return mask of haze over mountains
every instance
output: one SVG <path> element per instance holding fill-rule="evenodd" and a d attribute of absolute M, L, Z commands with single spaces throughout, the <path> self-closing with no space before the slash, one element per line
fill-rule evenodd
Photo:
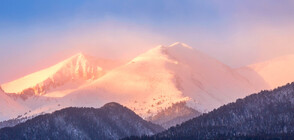
<path fill-rule="evenodd" d="M 293 82 L 294 76 L 294 55 L 285 55 L 287 56 L 283 56 L 266 61 L 251 65 L 248 67 L 254 70 L 269 84 L 270 88 L 274 89 L 275 88 L 279 86 L 282 86 L 288 83 Z"/>
<path fill-rule="evenodd" d="M 160 110 L 168 107 L 175 103 L 186 101 L 193 108 L 201 112 L 205 112 L 229 102 L 233 101 L 237 98 L 243 97 L 261 88 L 248 82 L 248 80 L 226 65 L 182 43 L 176 43 L 169 46 L 159 46 L 148 51 L 135 58 L 128 63 L 118 68 L 111 71 L 104 76 L 96 80 L 89 85 L 75 92 L 81 94 L 86 92 L 91 93 L 100 94 L 99 96 L 109 100 L 113 100 L 121 103 L 127 106 L 143 117 L 155 114 Z M 114 95 L 106 98 L 104 93 L 111 93 Z"/>
<path fill-rule="evenodd" d="M 180 103 L 184 103 L 188 108 L 193 109 L 192 114 L 205 113 L 223 105 L 264 89 L 270 89 L 274 84 L 260 71 L 255 67 L 245 67 L 238 69 L 234 69 L 207 55 L 183 43 L 175 43 L 169 46 L 158 46 L 136 57 L 123 65 L 119 62 L 102 59 L 96 59 L 80 53 L 49 68 L 36 72 L 24 77 L 11 82 L 0 85 L 5 92 L 0 96 L 5 96 L 7 102 L 3 102 L 7 108 L 12 108 L 16 113 L 6 113 L 7 110 L 1 108 L 1 111 L 7 115 L 0 116 L 0 121 L 15 118 L 19 115 L 28 116 L 32 116 L 53 111 L 67 107 L 99 107 L 108 102 L 117 102 L 126 106 L 142 117 L 146 119 L 154 116 L 175 104 Z M 174 114 L 176 119 L 182 111 L 177 111 L 179 112 Z M 152 120 L 158 122 L 171 126 L 159 120 Z M 291 63 L 291 58 L 288 62 Z M 291 74 L 291 71 L 286 72 Z M 175 123 L 171 120 L 166 120 Z"/>

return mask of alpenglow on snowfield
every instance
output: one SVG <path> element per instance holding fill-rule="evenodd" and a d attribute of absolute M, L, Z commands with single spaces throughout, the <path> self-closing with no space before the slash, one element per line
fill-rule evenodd
<path fill-rule="evenodd" d="M 203 53 L 183 43 L 175 43 L 169 46 L 158 46 L 138 56 L 126 63 L 118 66 L 103 68 L 103 61 L 96 60 L 92 57 L 86 56 L 79 54 L 48 68 L 8 83 L 1 86 L 4 91 L 15 101 L 27 108 L 27 115 L 38 115 L 34 113 L 48 113 L 58 109 L 71 106 L 84 107 L 99 107 L 105 103 L 114 101 L 125 105 L 144 118 L 151 117 L 176 103 L 185 102 L 187 106 L 199 112 L 207 112 L 222 105 L 246 96 L 254 92 L 267 88 L 266 83 L 261 82 L 257 84 L 248 82 L 252 77 L 246 78 L 230 67 Z M 23 85 L 22 82 L 28 79 L 32 81 L 32 85 Z M 23 87 L 14 93 L 10 93 L 14 89 L 10 86 Z M 51 73 L 41 75 L 49 70 Z M 23 115 L 23 111 L 16 115 Z M 256 79 L 261 77 L 254 77 Z M 12 116 L 11 119 L 16 116 Z"/>
<path fill-rule="evenodd" d="M 13 0 L 0 0 L 0 140 L 141 140 L 149 139 L 164 140 L 271 140 L 294 140 L 293 117 L 294 47 L 294 0 L 275 1 L 271 0 L 222 1 L 186 0 L 136 0 L 106 0 L 85 1 L 77 0 L 65 1 L 55 0 L 31 1 Z"/>

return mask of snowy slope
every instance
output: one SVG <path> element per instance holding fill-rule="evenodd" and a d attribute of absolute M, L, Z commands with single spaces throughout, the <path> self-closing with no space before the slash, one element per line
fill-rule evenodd
<path fill-rule="evenodd" d="M 264 80 L 262 76 L 258 74 L 255 70 L 249 67 L 245 66 L 245 67 L 236 68 L 235 71 L 236 71 L 245 78 L 252 84 L 255 85 L 257 91 L 260 90 L 270 89 L 270 87 L 268 83 Z"/>
<path fill-rule="evenodd" d="M 82 84 L 86 80 L 95 79 L 101 76 L 105 73 L 104 69 L 100 66 L 101 62 L 99 62 L 95 59 L 84 55 L 80 53 L 67 59 L 53 66 L 48 68 L 31 74 L 11 82 L 1 85 L 2 89 L 7 93 L 25 94 L 34 95 L 43 95 L 47 93 L 51 90 L 61 86 L 66 85 L 58 90 L 64 90 L 64 94 L 72 91 L 67 91 L 67 90 Z M 64 95 L 59 95 L 53 94 L 53 96 L 62 96 Z"/>
<path fill-rule="evenodd" d="M 29 109 L 21 105 L 12 99 L 8 96 L 0 89 L 0 121 L 6 120 L 8 119 L 15 118 L 19 115 L 21 115 L 28 111 Z"/>
<path fill-rule="evenodd" d="M 256 71 L 269 85 L 271 89 L 284 85 L 284 84 L 292 82 L 294 79 L 294 55 L 288 55 L 280 57 L 271 60 L 255 64 L 248 66 L 250 68 Z"/>
<path fill-rule="evenodd" d="M 127 106 L 141 116 L 146 117 L 153 115 L 175 103 L 186 101 L 188 105 L 201 112 L 206 112 L 211 110 L 224 104 L 246 96 L 260 89 L 260 88 L 251 83 L 237 72 L 226 65 L 182 43 L 176 43 L 169 46 L 158 46 L 135 58 L 128 63 L 118 68 L 111 71 L 105 75 L 79 90 L 72 93 L 77 97 L 85 93 L 91 94 L 104 101 L 113 101 L 121 103 Z"/>
<path fill-rule="evenodd" d="M 45 112 L 52 112 L 58 109 L 71 106 L 78 107 L 99 107 L 108 102 L 117 102 L 122 104 L 133 110 L 139 115 L 146 118 L 152 116 L 176 103 L 180 103 L 185 102 L 190 107 L 200 112 L 206 112 L 225 104 L 246 96 L 262 89 L 267 85 L 261 81 L 258 85 L 255 79 L 259 79 L 258 74 L 251 74 L 249 78 L 240 75 L 239 71 L 235 70 L 211 57 L 183 43 L 176 43 L 169 46 L 158 46 L 136 57 L 129 62 L 113 69 L 113 65 L 109 65 L 109 63 L 98 63 L 81 54 L 72 57 L 56 65 L 42 71 L 30 75 L 7 84 L 1 85 L 7 90 L 15 90 L 11 87 L 21 87 L 19 85 L 25 78 L 34 82 L 28 85 L 36 85 L 32 88 L 34 93 L 41 96 L 33 96 L 25 99 L 15 98 L 16 101 L 32 110 L 27 116 L 31 116 Z M 44 72 L 43 71 L 52 72 L 43 77 L 49 81 L 49 85 L 34 79 L 34 76 Z M 23 87 L 20 93 L 24 93 L 29 86 Z M 104 67 L 109 69 L 105 71 Z"/>
<path fill-rule="evenodd" d="M 36 72 L 24 77 L 8 83 L 1 85 L 3 89 L 7 92 L 9 92 L 7 98 L 11 98 L 13 102 L 14 102 L 30 111 L 24 115 L 22 110 L 21 110 L 15 115 L 10 116 L 8 110 L 3 111 L 6 115 L 5 120 L 14 118 L 18 115 L 22 115 L 22 117 L 28 117 L 35 116 L 44 113 L 48 112 L 52 112 L 58 109 L 71 106 L 86 106 L 85 102 L 78 100 L 85 98 L 92 98 L 85 95 L 76 99 L 68 98 L 61 98 L 74 91 L 83 85 L 89 83 L 98 78 L 102 76 L 108 71 L 121 64 L 121 62 L 108 59 L 99 59 L 92 57 L 79 53 L 53 66 L 43 70 Z M 99 107 L 103 104 L 100 104 L 96 107 Z"/>

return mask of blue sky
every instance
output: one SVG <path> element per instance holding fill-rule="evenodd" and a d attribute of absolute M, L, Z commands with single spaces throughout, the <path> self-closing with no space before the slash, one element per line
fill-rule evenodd
<path fill-rule="evenodd" d="M 219 0 L 148 0 L 144 1 L 134 0 L 54 0 L 0 0 L 0 67 L 2 71 L 0 75 L 0 83 L 5 82 L 39 69 L 46 67 L 59 61 L 79 51 L 102 57 L 113 57 L 117 58 L 124 57 L 127 53 L 131 57 L 143 52 L 147 49 L 159 44 L 167 45 L 178 41 L 186 43 L 195 48 L 210 55 L 231 66 L 238 67 L 260 61 L 286 54 L 294 53 L 294 43 L 291 38 L 294 33 L 294 2 L 291 0 L 248 0 L 244 1 L 230 0 L 223 1 Z M 18 71 L 22 68 L 22 72 Z"/>

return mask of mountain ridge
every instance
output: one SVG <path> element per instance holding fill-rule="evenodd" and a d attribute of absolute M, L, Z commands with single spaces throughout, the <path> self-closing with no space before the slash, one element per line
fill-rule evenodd
<path fill-rule="evenodd" d="M 147 118 L 153 116 L 177 103 L 185 102 L 187 107 L 196 110 L 197 112 L 204 113 L 212 110 L 222 105 L 235 100 L 256 91 L 264 88 L 258 84 L 252 84 L 251 81 L 245 78 L 234 69 L 210 56 L 186 44 L 178 42 L 167 46 L 161 45 L 153 48 L 137 56 L 127 63 L 119 66 L 110 68 L 109 71 L 103 71 L 105 66 L 100 63 L 102 65 L 94 65 L 102 68 L 103 76 L 92 79 L 90 73 L 90 79 L 85 82 L 71 82 L 65 81 L 53 88 L 49 84 L 48 88 L 41 88 L 40 96 L 32 96 L 39 87 L 27 91 L 30 97 L 24 97 L 23 100 L 16 98 L 17 101 L 33 110 L 27 114 L 32 116 L 42 113 L 49 113 L 55 110 L 70 106 L 81 107 L 101 107 L 104 103 L 111 102 L 118 102 L 130 108 L 143 118 Z M 71 71 L 75 74 L 75 64 L 79 61 L 74 61 L 69 70 L 65 69 L 61 74 L 61 79 L 72 78 Z M 85 61 L 90 58 L 85 59 L 81 53 L 72 58 L 80 58 Z M 81 66 L 82 75 L 85 68 Z M 80 77 L 78 72 L 76 76 Z"/>
<path fill-rule="evenodd" d="M 0 139 L 6 140 L 7 139 L 34 139 L 38 140 L 47 139 L 97 139 L 114 140 L 122 138 L 127 136 L 134 135 L 150 135 L 165 130 L 159 126 L 146 121 L 141 118 L 129 109 L 117 103 L 113 103 L 104 104 L 104 106 L 98 109 L 92 108 L 77 108 L 71 107 L 56 111 L 54 113 L 42 115 L 36 117 L 23 123 L 17 125 L 13 127 L 9 127 L 0 129 Z"/>
<path fill-rule="evenodd" d="M 174 103 L 187 102 L 187 105 L 201 112 L 206 112 L 225 103 L 232 101 L 240 97 L 244 97 L 252 92 L 263 89 L 257 85 L 252 84 L 235 70 L 215 59 L 183 43 L 175 43 L 166 47 L 161 45 L 151 49 L 139 55 L 127 63 L 109 72 L 102 77 L 98 79 L 86 86 L 74 92 L 75 94 L 89 92 L 97 94 L 100 97 L 106 96 L 102 94 L 111 93 L 115 97 L 110 99 L 124 104 L 136 112 L 136 113 L 145 118 L 146 114 L 156 114 L 158 109 L 161 110 L 170 106 Z M 105 97 L 108 101 L 111 97 Z"/>
<path fill-rule="evenodd" d="M 1 85 L 2 89 L 7 93 L 25 94 L 32 95 L 42 95 L 46 94 L 46 92 L 52 88 L 60 86 L 70 81 L 82 80 L 95 79 L 99 77 L 104 74 L 103 69 L 95 63 L 94 59 L 81 53 L 75 55 L 50 67 L 30 74 L 18 79 Z"/>

